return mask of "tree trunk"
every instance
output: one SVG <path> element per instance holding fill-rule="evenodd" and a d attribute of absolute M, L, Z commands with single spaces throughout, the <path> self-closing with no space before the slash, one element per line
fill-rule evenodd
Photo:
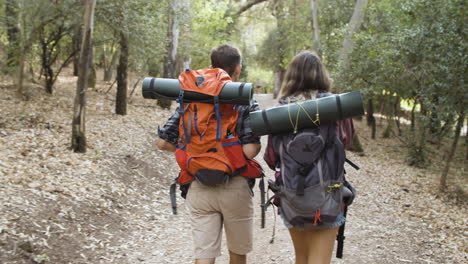
<path fill-rule="evenodd" d="M 90 58 L 92 47 L 92 39 L 94 19 L 95 0 L 86 0 L 85 5 L 86 5 L 84 19 L 84 34 L 81 46 L 80 57 L 80 63 L 78 79 L 74 105 L 74 110 L 72 124 L 72 148 L 74 152 L 79 152 L 83 153 L 86 152 L 85 118 L 86 108 L 86 95 L 88 76 Z"/>
<path fill-rule="evenodd" d="M 119 63 L 117 70 L 117 89 L 116 102 L 116 106 L 115 113 L 121 115 L 126 115 L 127 109 L 127 81 L 128 59 L 129 51 L 128 42 L 128 38 L 124 32 L 120 32 L 120 45 L 121 49 Z"/>
<path fill-rule="evenodd" d="M 275 99 L 276 99 L 280 92 L 281 88 L 285 75 L 286 71 L 283 65 L 283 60 L 286 56 L 285 51 L 286 49 L 284 40 L 287 39 L 288 31 L 286 23 L 286 17 L 285 10 L 284 1 L 280 0 L 277 0 L 275 4 L 275 8 L 274 17 L 275 15 L 278 30 L 278 34 L 277 38 L 278 44 L 278 48 L 277 61 L 275 62 L 274 81 L 274 91 L 273 95 Z"/>
<path fill-rule="evenodd" d="M 364 150 L 361 143 L 360 142 L 358 135 L 356 134 L 353 138 L 351 145 L 349 149 L 350 151 L 359 153 L 363 154 L 364 152 Z"/>
<path fill-rule="evenodd" d="M 96 89 L 96 78 L 97 73 L 96 72 L 96 68 L 94 64 L 89 66 L 88 84 L 88 88 Z"/>
<path fill-rule="evenodd" d="M 117 63 L 117 59 L 119 56 L 118 51 L 116 51 L 112 54 L 112 58 L 111 61 L 108 66 L 107 64 L 104 70 L 104 81 L 107 82 L 111 81 L 115 67 L 116 63 Z"/>
<path fill-rule="evenodd" d="M 373 99 L 371 98 L 368 99 L 367 110 L 367 125 L 371 127 L 372 133 L 372 139 L 375 139 L 376 133 L 376 121 L 374 115 L 374 110 Z"/>
<path fill-rule="evenodd" d="M 459 139 L 462 126 L 465 119 L 465 109 L 462 109 L 462 110 L 457 121 L 456 129 L 455 130 L 455 137 L 453 141 L 452 145 L 447 158 L 445 167 L 442 173 L 440 180 L 440 184 L 439 189 L 441 192 L 445 191 L 447 184 L 447 176 L 450 168 L 450 164 L 454 157 L 458 142 Z"/>
<path fill-rule="evenodd" d="M 24 52 L 22 52 L 19 57 L 19 59 L 17 69 L 17 96 L 22 99 L 25 100 L 29 100 L 29 96 L 25 94 L 24 87 L 23 88 L 24 78 L 25 56 Z M 20 44 L 21 50 L 23 44 Z"/>
<path fill-rule="evenodd" d="M 468 121 L 467 124 L 465 138 L 465 146 L 467 151 L 466 152 L 465 160 L 468 160 Z"/>
<path fill-rule="evenodd" d="M 318 21 L 318 0 L 310 0 L 311 16 L 311 22 L 313 30 L 313 44 L 312 46 L 316 51 L 319 56 L 321 56 L 322 50 L 320 40 L 320 31 Z"/>
<path fill-rule="evenodd" d="M 82 37 L 82 30 L 81 25 L 78 25 L 76 28 L 72 38 L 72 45 L 74 50 L 80 50 L 81 41 Z M 73 75 L 78 77 L 80 59 L 79 58 L 80 52 L 77 52 L 73 59 Z"/>
<path fill-rule="evenodd" d="M 41 34 L 41 46 L 42 52 L 41 54 L 42 72 L 44 76 L 45 80 L 45 85 L 46 91 L 49 95 L 53 93 L 53 78 L 54 74 L 50 60 L 52 55 L 48 48 L 49 43 L 46 39 L 45 41 L 45 36 L 42 36 L 43 31 Z"/>
<path fill-rule="evenodd" d="M 387 96 L 385 95 L 380 95 L 379 103 L 380 105 L 380 114 L 379 125 L 380 127 L 384 125 L 383 124 L 384 117 L 387 113 L 386 112 Z"/>
<path fill-rule="evenodd" d="M 393 129 L 395 120 L 395 113 L 396 109 L 395 105 L 392 105 L 391 102 L 391 96 L 388 97 L 390 105 L 389 109 L 389 112 L 386 116 L 387 126 L 383 133 L 383 138 L 388 138 L 394 133 Z"/>
<path fill-rule="evenodd" d="M 19 39 L 20 30 L 18 20 L 19 22 L 19 8 L 17 0 L 7 0 L 5 4 L 5 10 L 6 20 L 5 22 L 7 30 L 7 38 L 9 44 L 7 50 L 7 67 L 14 68 L 18 66 L 19 58 L 19 53 L 18 55 L 20 49 L 19 45 L 20 37 Z"/>
<path fill-rule="evenodd" d="M 180 29 L 179 31 L 178 7 L 178 3 L 176 0 L 172 0 L 170 6 L 169 14 L 168 19 L 168 29 L 167 34 L 169 41 L 167 48 L 167 53 L 165 59 L 163 73 L 163 78 L 176 78 L 176 63 L 179 35 Z M 158 105 L 163 108 L 169 109 L 171 105 L 172 101 L 168 100 L 160 99 L 158 101 Z"/>
<path fill-rule="evenodd" d="M 424 103 L 423 100 L 420 100 L 421 115 L 418 119 L 418 131 L 417 136 L 413 139 L 411 139 L 415 141 L 416 152 L 412 155 L 414 155 L 413 159 L 415 162 L 410 165 L 414 165 L 418 167 L 426 167 L 428 162 L 426 155 L 426 148 L 427 134 L 426 130 L 427 124 L 426 122 L 427 118 L 427 111 Z"/>
<path fill-rule="evenodd" d="M 394 108 L 394 113 L 395 121 L 397 128 L 398 132 L 398 136 L 401 136 L 402 134 L 402 132 L 400 122 L 400 113 L 401 111 L 400 106 L 400 102 L 401 100 L 399 96 L 398 95 L 395 99 Z"/>
<path fill-rule="evenodd" d="M 390 115 L 386 117 L 387 125 L 382 134 L 382 137 L 385 138 L 390 138 L 393 133 L 393 115 Z"/>
<path fill-rule="evenodd" d="M 415 129 L 415 113 L 417 102 L 416 98 L 414 101 L 414 102 L 411 112 L 411 126 L 410 124 L 411 131 L 414 131 Z"/>
<path fill-rule="evenodd" d="M 88 68 L 89 66 L 88 81 L 88 88 L 90 88 L 95 89 L 96 85 L 96 76 L 97 74 L 95 65 L 94 60 L 94 51 L 91 47 L 89 63 Z"/>
<path fill-rule="evenodd" d="M 433 144 L 438 144 L 439 139 L 439 134 L 441 133 L 442 129 L 442 123 L 439 117 L 438 110 L 439 100 L 437 95 L 434 95 L 434 96 L 431 101 L 428 118 L 429 118 L 429 142 Z"/>
<path fill-rule="evenodd" d="M 357 0 L 356 3 L 353 14 L 348 25 L 348 30 L 343 41 L 342 48 L 340 52 L 339 63 L 339 72 L 338 74 L 339 78 L 343 78 L 344 73 L 348 70 L 349 66 L 349 56 L 352 52 L 354 47 L 354 43 L 352 39 L 353 35 L 357 32 L 363 21 L 364 15 L 364 10 L 367 5 L 368 0 Z M 338 94 L 340 91 L 338 87 L 337 86 L 336 91 Z"/>

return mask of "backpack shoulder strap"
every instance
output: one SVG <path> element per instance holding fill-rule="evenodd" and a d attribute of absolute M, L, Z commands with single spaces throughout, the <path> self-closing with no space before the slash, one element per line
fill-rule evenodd
<path fill-rule="evenodd" d="M 285 183 L 285 178 L 284 173 L 285 169 L 284 162 L 283 144 L 284 143 L 280 142 L 280 147 L 279 151 L 280 157 L 280 170 L 283 186 Z"/>

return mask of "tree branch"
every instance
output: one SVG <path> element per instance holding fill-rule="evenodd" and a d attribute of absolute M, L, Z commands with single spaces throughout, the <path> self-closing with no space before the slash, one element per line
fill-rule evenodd
<path fill-rule="evenodd" d="M 243 13 L 248 10 L 252 7 L 260 3 L 268 1 L 269 0 L 254 0 L 247 2 L 245 5 L 241 6 L 239 10 L 233 15 L 238 16 L 239 16 Z"/>

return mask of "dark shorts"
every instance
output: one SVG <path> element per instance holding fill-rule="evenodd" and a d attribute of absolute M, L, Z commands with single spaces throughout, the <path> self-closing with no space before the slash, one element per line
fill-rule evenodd
<path fill-rule="evenodd" d="M 283 213 L 281 207 L 279 207 L 279 212 L 285 226 L 289 229 L 294 227 L 294 228 L 299 230 L 312 229 L 327 229 L 336 228 L 344 224 L 346 220 L 342 212 L 340 215 L 339 215 L 334 223 L 317 223 L 319 224 L 315 225 L 312 223 L 307 223 L 301 226 L 294 226 L 287 221 L 283 215 Z"/>

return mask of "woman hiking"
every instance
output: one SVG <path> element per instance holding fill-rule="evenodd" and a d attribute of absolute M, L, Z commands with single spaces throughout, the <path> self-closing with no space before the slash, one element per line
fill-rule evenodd
<path fill-rule="evenodd" d="M 312 122 L 319 124 L 318 128 L 299 129 L 286 134 L 270 135 L 264 158 L 271 169 L 276 170 L 275 178 L 276 178 L 275 186 L 285 186 L 289 188 L 289 196 L 296 195 L 303 197 L 317 197 L 307 193 L 313 189 L 317 190 L 318 183 L 311 184 L 310 175 L 322 173 L 322 168 L 316 169 L 322 166 L 326 170 L 331 165 L 325 163 L 341 163 L 341 170 L 337 176 L 340 181 L 333 182 L 329 187 L 336 188 L 339 194 L 335 197 L 337 209 L 332 218 L 324 214 L 325 210 L 320 208 L 307 217 L 298 217 L 299 213 L 291 217 L 298 207 L 293 205 L 287 208 L 295 200 L 285 201 L 288 195 L 278 195 L 274 204 L 279 207 L 279 211 L 284 223 L 288 229 L 294 246 L 296 264 L 323 264 L 330 263 L 335 239 L 339 228 L 346 221 L 343 212 L 344 205 L 342 201 L 344 155 L 344 149 L 352 137 L 354 130 L 351 119 L 341 121 L 331 124 L 320 124 L 319 115 L 316 115 L 317 120 L 312 120 L 315 116 L 310 118 Z M 280 91 L 279 104 L 282 105 L 294 103 L 299 104 L 304 101 L 322 97 L 331 96 L 330 90 L 332 82 L 319 57 L 311 51 L 302 51 L 293 58 L 288 68 Z M 324 150 L 310 149 L 306 142 L 312 142 L 308 135 L 319 137 Z M 342 158 L 334 160 L 328 156 L 327 151 L 333 153 L 342 152 Z M 320 157 L 314 160 L 304 151 L 317 152 Z M 297 148 L 292 148 L 293 142 L 300 134 L 301 142 L 296 144 Z M 301 182 L 291 178 L 303 176 L 302 184 L 292 182 Z M 295 116 L 290 115 L 291 124 L 294 128 Z M 303 186 L 300 192 L 294 188 L 299 185 Z M 320 185 L 324 181 L 320 174 Z M 313 147 L 317 145 L 309 144 Z M 303 203 L 308 203 L 306 199 Z"/>

